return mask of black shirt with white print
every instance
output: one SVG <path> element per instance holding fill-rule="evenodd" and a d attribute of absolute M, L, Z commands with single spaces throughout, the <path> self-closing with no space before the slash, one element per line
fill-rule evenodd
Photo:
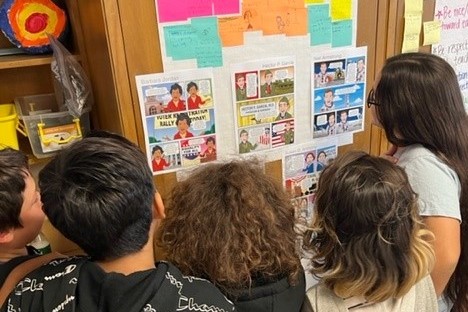
<path fill-rule="evenodd" d="M 106 273 L 96 264 L 85 257 L 74 257 L 55 260 L 31 273 L 20 282 L 11 294 L 0 311 L 16 312 L 39 311 L 49 311 L 53 312 L 72 311 L 89 312 L 96 311 L 129 312 L 201 311 L 208 312 L 227 312 L 234 311 L 234 306 L 215 286 L 206 280 L 183 275 L 176 267 L 167 262 L 158 262 L 156 268 L 134 273 L 126 276 L 118 273 Z"/>

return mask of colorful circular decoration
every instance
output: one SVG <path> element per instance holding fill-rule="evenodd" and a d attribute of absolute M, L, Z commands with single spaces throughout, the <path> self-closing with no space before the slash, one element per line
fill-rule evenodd
<path fill-rule="evenodd" d="M 50 44 L 47 33 L 59 39 L 61 39 L 65 34 L 67 22 L 65 11 L 60 8 L 50 0 L 5 0 L 0 8 L 0 28 L 9 40 L 16 46 L 23 49 L 27 52 L 33 54 L 51 52 Z"/>

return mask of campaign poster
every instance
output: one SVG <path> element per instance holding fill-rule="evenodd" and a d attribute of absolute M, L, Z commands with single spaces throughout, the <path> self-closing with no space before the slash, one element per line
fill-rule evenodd
<path fill-rule="evenodd" d="M 311 80 L 312 99 L 311 108 L 312 115 L 311 119 L 314 138 L 332 137 L 340 134 L 357 132 L 364 130 L 364 107 L 366 96 L 366 77 L 367 47 L 360 47 L 358 48 L 349 48 L 341 50 L 334 50 L 312 57 Z"/>
<path fill-rule="evenodd" d="M 153 74 L 136 76 L 136 80 L 145 136 L 145 144 L 149 163 L 154 175 L 194 166 L 217 159 L 216 145 L 215 108 L 213 89 L 213 76 L 210 69 L 197 69 L 178 72 Z"/>
<path fill-rule="evenodd" d="M 295 61 L 293 57 L 282 57 L 280 58 L 235 64 L 231 67 L 232 83 L 232 95 L 234 106 L 236 141 L 239 155 L 262 151 L 266 151 L 295 143 Z"/>
<path fill-rule="evenodd" d="M 337 157 L 337 144 L 332 145 L 318 146 L 306 146 L 301 148 L 297 151 L 285 154 L 283 158 L 283 180 L 284 186 L 288 194 L 290 194 L 291 202 L 294 208 L 295 222 L 295 226 L 298 234 L 302 233 L 311 226 L 314 205 L 320 174 L 330 161 Z M 298 235 L 296 246 L 299 253 L 303 256 L 301 235 Z"/>

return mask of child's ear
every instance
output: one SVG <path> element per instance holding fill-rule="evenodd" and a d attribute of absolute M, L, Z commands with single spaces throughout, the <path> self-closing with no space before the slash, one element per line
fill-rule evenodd
<path fill-rule="evenodd" d="M 10 230 L 5 230 L 4 232 L 0 232 L 0 244 L 4 244 L 9 243 L 13 240 L 14 236 L 14 232 L 11 228 Z"/>
<path fill-rule="evenodd" d="M 154 218 L 157 219 L 164 219 L 165 217 L 165 209 L 163 201 L 159 193 L 159 192 L 156 191 L 154 195 L 153 202 L 153 210 Z"/>

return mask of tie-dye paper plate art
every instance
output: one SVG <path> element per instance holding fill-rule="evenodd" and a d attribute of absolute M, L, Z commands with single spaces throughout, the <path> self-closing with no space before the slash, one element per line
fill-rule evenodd
<path fill-rule="evenodd" d="M 50 43 L 46 33 L 48 33 L 60 40 L 65 35 L 67 24 L 66 12 L 49 0 L 5 0 L 0 8 L 0 28 L 8 39 L 16 46 L 31 54 L 38 54 L 51 52 Z"/>

